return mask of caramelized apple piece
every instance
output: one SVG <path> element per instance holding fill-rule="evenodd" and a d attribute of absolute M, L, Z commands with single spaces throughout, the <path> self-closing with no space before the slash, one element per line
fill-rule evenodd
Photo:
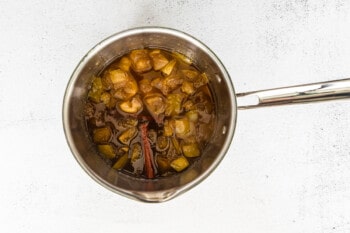
<path fill-rule="evenodd" d="M 106 106 L 109 105 L 110 101 L 111 101 L 111 97 L 110 93 L 106 92 L 103 92 L 100 97 L 100 99 Z"/>
<path fill-rule="evenodd" d="M 112 70 L 110 71 L 106 74 L 109 78 L 113 84 L 113 88 L 112 92 L 115 98 L 123 100 L 126 100 L 132 97 L 137 93 L 138 89 L 137 83 L 136 81 L 129 72 L 124 71 L 120 69 L 116 69 L 118 70 Z"/>
<path fill-rule="evenodd" d="M 170 62 L 168 60 L 160 51 L 161 50 L 154 50 L 148 55 L 151 57 L 152 61 L 153 69 L 157 71 L 161 69 Z"/>
<path fill-rule="evenodd" d="M 125 56 L 123 57 L 122 57 L 118 64 L 118 66 L 121 70 L 125 71 L 129 71 L 130 69 L 131 64 L 131 60 L 127 57 Z"/>
<path fill-rule="evenodd" d="M 196 127 L 194 122 L 189 121 L 187 117 L 183 117 L 183 118 L 175 120 L 175 133 L 177 138 L 187 140 L 195 135 L 196 135 Z"/>
<path fill-rule="evenodd" d="M 188 80 L 192 81 L 200 74 L 195 70 L 188 69 L 185 69 L 181 70 L 181 71 Z"/>
<path fill-rule="evenodd" d="M 184 79 L 179 76 L 175 75 L 171 75 L 171 76 L 166 77 L 163 79 L 164 85 L 168 87 L 170 91 L 173 91 L 174 90 L 182 84 L 183 84 Z"/>
<path fill-rule="evenodd" d="M 164 122 L 163 131 L 164 136 L 172 136 L 173 134 L 173 127 L 171 125 L 169 120 L 165 120 Z"/>
<path fill-rule="evenodd" d="M 137 128 L 136 127 L 132 127 L 128 129 L 123 132 L 119 135 L 118 140 L 122 143 L 126 145 L 128 145 L 131 140 L 132 139 L 136 136 L 137 132 Z"/>
<path fill-rule="evenodd" d="M 186 134 L 190 131 L 190 124 L 189 120 L 185 117 L 178 119 L 175 120 L 175 132 L 177 135 Z"/>
<path fill-rule="evenodd" d="M 164 95 L 167 95 L 170 91 L 169 87 L 165 85 L 164 78 L 159 77 L 154 79 L 153 79 L 151 83 L 151 86 L 156 88 L 160 90 Z"/>
<path fill-rule="evenodd" d="M 98 148 L 99 152 L 103 154 L 105 158 L 110 159 L 111 159 L 115 158 L 116 154 L 116 152 L 112 145 L 108 144 L 103 144 L 105 145 L 98 145 Z"/>
<path fill-rule="evenodd" d="M 151 92 L 153 87 L 152 88 L 151 81 L 148 79 L 142 79 L 139 83 L 139 88 L 142 93 L 146 94 L 150 92 Z"/>
<path fill-rule="evenodd" d="M 186 81 L 185 80 L 182 84 L 181 89 L 181 91 L 189 95 L 193 94 L 195 91 L 195 89 L 192 82 Z"/>
<path fill-rule="evenodd" d="M 109 127 L 105 127 L 101 128 L 98 128 L 93 131 L 93 140 L 95 143 L 102 144 L 108 143 L 112 135 L 112 133 Z"/>
<path fill-rule="evenodd" d="M 189 143 L 191 144 L 186 144 L 182 145 L 182 150 L 183 154 L 187 157 L 196 157 L 200 156 L 200 152 L 199 147 L 197 143 Z"/>
<path fill-rule="evenodd" d="M 107 75 L 103 75 L 101 78 L 102 85 L 104 90 L 107 91 L 111 90 L 113 88 L 113 84 L 109 76 Z"/>
<path fill-rule="evenodd" d="M 197 88 L 198 88 L 204 85 L 208 84 L 209 81 L 207 76 L 206 73 L 202 73 L 201 75 L 197 76 L 195 80 L 194 81 L 194 87 Z"/>
<path fill-rule="evenodd" d="M 160 136 L 157 138 L 156 147 L 157 151 L 164 151 L 169 148 L 169 138 L 165 136 Z"/>
<path fill-rule="evenodd" d="M 178 172 L 180 172 L 189 166 L 189 162 L 188 161 L 185 157 L 182 156 L 172 161 L 170 165 L 172 168 Z"/>
<path fill-rule="evenodd" d="M 160 94 L 156 93 L 154 94 L 150 94 L 145 96 L 143 101 L 144 101 L 145 104 L 147 109 L 154 119 L 158 124 L 162 123 L 164 116 L 163 114 L 166 106 L 164 97 Z"/>
<path fill-rule="evenodd" d="M 120 110 L 126 113 L 133 114 L 140 112 L 142 109 L 142 102 L 139 97 L 135 96 L 130 100 L 124 101 L 119 104 L 119 106 Z"/>
<path fill-rule="evenodd" d="M 199 118 L 199 115 L 197 111 L 195 110 L 190 110 L 192 111 L 188 111 L 186 114 L 186 115 L 190 122 L 197 122 Z"/>
<path fill-rule="evenodd" d="M 171 53 L 177 58 L 180 59 L 180 60 L 188 65 L 191 65 L 192 64 L 192 60 L 186 56 L 182 54 L 177 52 L 176 52 Z"/>
<path fill-rule="evenodd" d="M 180 77 L 176 75 L 172 75 L 164 78 L 161 78 L 159 77 L 152 80 L 151 85 L 156 88 L 160 90 L 165 96 L 176 89 L 182 84 L 184 80 Z"/>
<path fill-rule="evenodd" d="M 138 142 L 133 144 L 132 145 L 130 151 L 131 164 L 134 170 L 134 173 L 138 175 L 142 173 L 144 166 L 144 159 L 142 153 L 142 148 L 140 143 Z"/>
<path fill-rule="evenodd" d="M 120 170 L 127 164 L 129 159 L 128 157 L 128 153 L 126 153 L 122 155 L 113 166 L 113 169 Z"/>
<path fill-rule="evenodd" d="M 166 116 L 170 116 L 179 115 L 182 111 L 182 102 L 185 96 L 184 95 L 180 93 L 175 93 L 177 94 L 170 94 L 167 96 L 166 103 L 165 114 Z"/>
<path fill-rule="evenodd" d="M 151 60 L 148 54 L 148 51 L 144 49 L 140 49 L 140 50 L 132 50 L 129 56 L 131 60 L 132 67 L 135 72 L 142 73 L 151 70 L 152 68 Z"/>
<path fill-rule="evenodd" d="M 174 59 L 172 60 L 165 66 L 161 69 L 162 74 L 166 76 L 169 76 L 172 72 L 174 69 L 176 64 L 176 60 Z"/>
<path fill-rule="evenodd" d="M 171 168 L 169 159 L 166 158 L 162 156 L 157 156 L 156 161 L 156 162 L 158 166 L 158 168 L 162 174 L 163 173 L 169 171 Z"/>
<path fill-rule="evenodd" d="M 100 102 L 100 98 L 103 91 L 103 87 L 102 83 L 101 78 L 97 77 L 94 77 L 93 79 L 91 88 L 88 94 L 89 99 L 96 103 L 98 103 Z"/>
<path fill-rule="evenodd" d="M 118 131 L 119 130 L 124 130 L 131 127 L 136 126 L 137 126 L 138 122 L 139 121 L 135 118 L 129 117 L 128 118 L 124 118 L 118 119 L 117 124 Z"/>
<path fill-rule="evenodd" d="M 114 89 L 118 89 L 125 86 L 125 83 L 129 81 L 130 78 L 128 72 L 124 71 L 120 69 L 116 69 L 118 70 L 110 70 L 110 71 L 106 73 L 106 75 L 111 81 L 114 86 Z"/>
<path fill-rule="evenodd" d="M 134 143 L 131 148 L 131 161 L 134 162 L 141 158 L 142 154 L 141 144 L 139 143 Z"/>
<path fill-rule="evenodd" d="M 182 151 L 181 150 L 179 142 L 175 137 L 172 137 L 171 140 L 173 147 L 175 150 L 177 154 L 181 154 Z"/>

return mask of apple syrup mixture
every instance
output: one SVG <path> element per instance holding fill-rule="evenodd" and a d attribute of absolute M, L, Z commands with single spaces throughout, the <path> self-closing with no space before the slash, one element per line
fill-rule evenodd
<path fill-rule="evenodd" d="M 132 51 L 113 62 L 98 76 L 94 77 L 88 93 L 84 111 L 87 126 L 91 139 L 96 146 L 100 156 L 114 169 L 124 172 L 133 176 L 151 179 L 159 177 L 172 175 L 183 171 L 201 157 L 203 149 L 210 139 L 214 123 L 215 109 L 206 74 L 201 72 L 195 68 L 190 60 L 182 54 L 169 52 L 157 49 L 141 49 Z"/>

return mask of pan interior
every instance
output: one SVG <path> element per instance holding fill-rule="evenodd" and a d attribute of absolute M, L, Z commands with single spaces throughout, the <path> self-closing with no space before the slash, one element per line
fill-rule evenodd
<path fill-rule="evenodd" d="M 212 172 L 223 158 L 229 147 L 233 136 L 236 120 L 236 102 L 234 90 L 229 76 L 223 65 L 213 52 L 200 42 L 187 34 L 175 30 L 163 28 L 138 28 L 116 34 L 108 38 L 97 45 L 84 57 L 75 70 L 68 85 L 65 96 L 63 110 L 63 122 L 68 143 L 76 159 L 86 172 L 94 179 L 104 186 L 118 193 L 144 201 L 163 201 L 171 198 L 178 194 L 183 192 L 197 184 Z M 165 178 L 150 180 L 134 178 L 110 169 L 100 157 L 96 155 L 96 151 L 88 136 L 83 114 L 83 108 L 89 85 L 93 76 L 99 73 L 109 64 L 117 58 L 127 53 L 131 50 L 142 48 L 158 48 L 174 52 L 179 52 L 190 58 L 198 69 L 207 74 L 211 90 L 214 97 L 216 116 L 215 128 L 209 143 L 204 150 L 200 160 L 189 169 L 177 175 Z"/>

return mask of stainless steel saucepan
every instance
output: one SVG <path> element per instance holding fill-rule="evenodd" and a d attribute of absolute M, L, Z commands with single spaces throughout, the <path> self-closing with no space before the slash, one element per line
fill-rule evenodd
<path fill-rule="evenodd" d="M 160 202 L 168 200 L 192 188 L 208 176 L 218 165 L 225 155 L 231 143 L 235 130 L 237 114 L 237 109 L 245 109 L 268 106 L 330 100 L 350 97 L 350 79 L 346 79 L 326 82 L 236 94 L 229 75 L 224 66 L 219 59 L 208 47 L 198 40 L 187 34 L 173 29 L 156 27 L 144 27 L 127 30 L 113 35 L 99 43 L 86 54 L 75 69 L 66 88 L 63 105 L 63 125 L 68 144 L 74 156 L 83 169 L 96 181 L 105 187 L 119 194 L 135 199 L 148 202 Z M 159 48 L 184 54 L 192 60 L 194 64 L 210 78 L 209 84 L 213 93 L 216 107 L 216 116 L 215 129 L 209 143 L 202 153 L 201 159 L 194 166 L 179 174 L 172 177 L 147 180 L 147 179 L 134 178 L 110 169 L 96 154 L 96 150 L 89 139 L 83 115 L 83 108 L 89 86 L 93 75 L 98 73 L 106 67 L 110 62 L 134 49 L 141 48 Z M 243 99 L 248 99 L 248 104 L 240 104 Z"/>

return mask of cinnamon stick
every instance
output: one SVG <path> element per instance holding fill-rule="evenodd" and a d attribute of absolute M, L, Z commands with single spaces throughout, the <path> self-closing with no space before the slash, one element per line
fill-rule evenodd
<path fill-rule="evenodd" d="M 141 139 L 142 148 L 143 152 L 145 161 L 144 165 L 145 169 L 145 174 L 147 178 L 154 178 L 155 174 L 155 170 L 152 164 L 152 160 L 153 154 L 150 143 L 147 137 L 147 130 L 148 122 L 144 122 L 140 124 L 139 129 L 140 127 Z"/>

